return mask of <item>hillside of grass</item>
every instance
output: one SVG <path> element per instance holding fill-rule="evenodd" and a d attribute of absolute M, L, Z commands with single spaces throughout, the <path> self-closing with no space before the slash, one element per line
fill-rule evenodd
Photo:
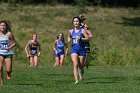
<path fill-rule="evenodd" d="M 86 7 L 86 12 L 82 14 L 84 14 L 86 18 L 86 22 L 90 29 L 94 35 L 94 37 L 91 41 L 91 49 L 92 53 L 90 55 L 90 59 L 91 65 L 108 65 L 135 66 L 139 66 L 140 64 L 140 13 L 140 9 L 126 8 L 116 8 L 90 7 Z M 28 60 L 25 53 L 24 49 L 26 44 L 31 38 L 32 33 L 37 33 L 39 37 L 39 42 L 41 43 L 42 53 L 40 57 L 40 65 L 44 65 L 53 64 L 54 62 L 52 47 L 53 43 L 56 38 L 56 37 L 59 32 L 63 32 L 65 35 L 65 40 L 67 37 L 67 31 L 73 27 L 72 22 L 71 24 L 72 17 L 78 14 L 78 8 L 73 6 L 69 6 L 59 5 L 55 6 L 39 5 L 27 5 L 23 6 L 23 5 L 10 6 L 6 4 L 1 4 L 0 7 L 0 20 L 9 20 L 11 23 L 12 27 L 12 31 L 18 44 L 17 45 L 14 49 L 15 53 L 14 60 L 15 64 L 23 65 L 24 64 L 28 64 Z M 67 56 L 65 60 L 65 64 L 70 64 L 71 61 L 69 56 Z"/>

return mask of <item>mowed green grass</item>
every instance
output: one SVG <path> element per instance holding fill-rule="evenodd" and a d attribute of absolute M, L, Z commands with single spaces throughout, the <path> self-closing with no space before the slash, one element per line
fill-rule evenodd
<path fill-rule="evenodd" d="M 10 81 L 5 79 L 5 85 L 1 86 L 0 87 L 0 93 L 139 93 L 140 91 L 140 68 L 128 67 L 119 67 L 99 66 L 90 66 L 90 68 L 89 69 L 85 69 L 84 80 L 82 81 L 80 81 L 80 83 L 76 85 L 74 83 L 73 70 L 72 65 L 68 65 L 63 67 L 58 67 L 54 68 L 53 65 L 50 64 L 49 66 L 40 66 L 37 68 L 28 68 L 28 65 L 25 65 L 15 64 L 13 71 L 12 78 Z"/>

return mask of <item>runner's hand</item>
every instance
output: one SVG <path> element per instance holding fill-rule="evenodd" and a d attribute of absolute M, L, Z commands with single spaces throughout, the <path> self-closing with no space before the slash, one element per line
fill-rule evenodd
<path fill-rule="evenodd" d="M 41 52 L 38 52 L 38 56 L 40 56 Z"/>
<path fill-rule="evenodd" d="M 30 57 L 29 53 L 28 55 L 27 53 L 27 57 Z"/>
<path fill-rule="evenodd" d="M 58 54 L 57 50 L 55 50 L 55 53 Z"/>

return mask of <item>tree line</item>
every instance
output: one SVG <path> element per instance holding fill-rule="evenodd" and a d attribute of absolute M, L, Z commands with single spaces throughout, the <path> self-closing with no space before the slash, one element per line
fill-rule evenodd
<path fill-rule="evenodd" d="M 24 4 L 47 4 L 51 5 L 62 4 L 77 5 L 89 5 L 94 6 L 92 5 L 96 6 L 100 5 L 101 6 L 118 7 L 122 7 L 120 6 L 127 7 L 140 7 L 140 0 L 0 0 L 1 3 L 5 3 L 14 4 L 12 3 L 17 4 L 17 3 Z"/>

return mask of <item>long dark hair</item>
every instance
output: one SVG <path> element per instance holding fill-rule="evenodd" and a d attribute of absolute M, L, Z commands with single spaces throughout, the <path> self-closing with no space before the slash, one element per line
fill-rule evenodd
<path fill-rule="evenodd" d="M 79 24 L 81 24 L 81 20 L 78 16 L 74 16 L 72 19 L 72 24 L 74 20 L 76 17 L 79 21 Z"/>
<path fill-rule="evenodd" d="M 57 39 L 59 39 L 59 35 L 62 34 L 62 40 L 64 43 L 64 35 L 61 31 L 57 36 Z"/>
<path fill-rule="evenodd" d="M 3 23 L 7 24 L 6 25 L 6 29 L 7 33 L 9 31 L 11 31 L 11 26 L 9 21 L 0 21 L 0 24 Z"/>

